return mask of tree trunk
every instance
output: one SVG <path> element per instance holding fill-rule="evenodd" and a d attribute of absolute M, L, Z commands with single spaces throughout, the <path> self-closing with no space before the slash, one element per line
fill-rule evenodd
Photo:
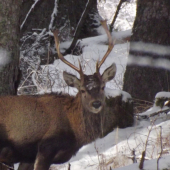
<path fill-rule="evenodd" d="M 17 93 L 17 89 L 19 82 L 18 78 L 19 78 L 18 74 L 19 62 L 19 44 L 18 46 L 19 40 L 19 18 L 20 6 L 22 2 L 22 0 L 0 0 L 0 95 L 7 95 L 11 94 L 12 95 Z M 7 166 L 0 164 L 0 170 L 8 170 Z"/>
<path fill-rule="evenodd" d="M 17 89 L 19 82 L 18 83 L 19 63 L 19 44 L 18 46 L 19 40 L 19 18 L 20 6 L 22 2 L 21 0 L 0 0 L 0 94 L 3 95 L 11 94 L 15 94 L 17 93 Z"/>
<path fill-rule="evenodd" d="M 168 50 L 170 43 L 170 19 L 169 15 L 170 7 L 170 0 L 159 1 L 161 0 L 137 0 L 137 13 L 133 28 L 133 34 L 131 38 L 130 49 L 127 68 L 124 77 L 124 81 L 123 90 L 128 92 L 135 98 L 149 101 L 153 101 L 155 94 L 160 91 L 169 91 L 170 87 L 170 70 L 166 70 L 165 68 L 152 67 L 150 66 L 155 64 L 156 59 L 165 59 L 170 60 L 170 53 L 160 52 L 163 47 L 164 51 Z M 146 57 L 152 62 L 145 62 L 145 64 L 141 66 L 140 65 L 139 59 L 145 59 Z M 139 62 L 137 65 L 134 61 Z M 137 45 L 137 49 L 135 48 Z"/>

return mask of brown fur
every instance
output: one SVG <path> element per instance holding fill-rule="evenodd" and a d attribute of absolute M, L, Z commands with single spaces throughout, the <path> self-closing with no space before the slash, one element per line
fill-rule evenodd
<path fill-rule="evenodd" d="M 68 148 L 69 152 L 61 149 L 56 156 L 56 160 L 53 161 L 57 163 L 68 161 L 72 155 L 76 153 L 79 148 L 83 145 L 93 140 L 95 140 L 86 136 L 89 132 L 85 128 L 85 122 L 83 122 L 84 117 L 82 113 L 82 106 L 80 101 L 80 97 L 78 94 L 75 98 L 70 96 L 45 95 L 45 96 L 36 97 L 34 96 L 12 96 L 0 97 L 0 105 L 1 109 L 0 114 L 0 126 L 2 126 L 5 131 L 0 133 L 0 145 L 1 149 L 0 160 L 7 163 L 15 162 L 20 161 L 31 162 L 35 159 L 36 155 L 34 155 L 38 149 L 39 145 L 44 141 L 49 140 L 55 138 L 53 142 L 58 142 L 59 148 L 62 147 L 63 140 L 67 140 L 70 142 L 72 142 L 70 148 Z M 35 149 L 35 153 L 30 152 L 30 156 L 28 150 Z M 23 156 L 20 160 L 20 153 Z M 62 137 L 63 132 L 66 137 Z M 32 148 L 32 144 L 37 146 L 37 149 L 34 145 Z M 23 151 L 19 151 L 22 147 Z M 30 148 L 26 148 L 28 145 Z M 1 154 L 5 152 L 7 154 Z"/>
<path fill-rule="evenodd" d="M 50 95 L 38 96 L 6 96 L 0 97 L 0 145 L 0 161 L 5 163 L 26 162 L 33 162 L 37 156 L 37 152 L 46 157 L 51 157 L 50 163 L 62 163 L 68 161 L 79 149 L 79 148 L 101 136 L 105 135 L 118 125 L 118 120 L 117 122 L 114 108 L 118 107 L 120 108 L 119 104 L 115 105 L 112 107 L 106 104 L 100 113 L 96 114 L 83 110 L 80 93 L 78 93 L 76 97 L 68 96 Z M 41 168 L 48 169 L 49 165 L 47 167 L 43 164 Z M 56 153 L 50 153 L 52 149 Z"/>

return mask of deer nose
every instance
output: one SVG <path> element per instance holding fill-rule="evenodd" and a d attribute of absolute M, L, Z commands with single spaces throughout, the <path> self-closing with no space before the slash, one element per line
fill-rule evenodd
<path fill-rule="evenodd" d="M 100 101 L 96 101 L 92 103 L 92 106 L 97 109 L 101 106 L 101 102 Z"/>

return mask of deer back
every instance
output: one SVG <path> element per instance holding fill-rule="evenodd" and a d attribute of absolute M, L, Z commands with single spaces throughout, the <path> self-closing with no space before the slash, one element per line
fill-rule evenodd
<path fill-rule="evenodd" d="M 59 131 L 68 131 L 68 129 L 72 129 L 70 127 L 69 120 L 68 120 L 66 112 L 65 112 L 63 103 L 67 100 L 68 100 L 68 96 L 46 95 L 45 96 L 41 96 L 37 97 L 33 96 L 12 96 L 0 97 L 0 108 L 1 106 L 0 115 L 1 119 L 0 120 L 0 125 L 4 125 L 5 130 L 8 134 L 8 138 L 13 141 L 17 142 L 19 144 L 25 142 L 23 141 L 24 139 L 26 143 L 36 141 L 48 136 L 53 135 L 56 133 L 56 129 Z"/>

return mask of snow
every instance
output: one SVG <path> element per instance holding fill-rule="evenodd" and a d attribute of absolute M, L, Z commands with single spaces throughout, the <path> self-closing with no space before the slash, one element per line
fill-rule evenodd
<path fill-rule="evenodd" d="M 120 30 L 124 31 L 132 28 L 134 19 L 136 14 L 136 5 L 134 0 L 131 0 L 130 3 L 124 3 L 121 8 L 120 12 L 114 26 L 116 30 L 120 31 Z M 119 0 L 107 0 L 105 1 L 101 1 L 98 5 L 99 12 L 102 17 L 108 20 L 108 23 L 111 23 L 113 18 L 115 14 L 116 9 L 119 2 Z"/>
<path fill-rule="evenodd" d="M 144 116 L 142 117 L 147 116 L 149 117 L 151 114 L 161 111 L 166 110 L 169 108 L 165 106 L 162 108 L 161 108 L 158 106 L 155 105 L 146 111 L 138 114 L 140 116 Z"/>
<path fill-rule="evenodd" d="M 79 67 L 78 59 L 80 60 L 83 70 L 84 73 L 88 75 L 93 74 L 96 70 L 96 63 L 97 61 L 102 59 L 108 48 L 108 47 L 107 43 L 103 43 L 108 41 L 106 35 L 102 35 L 92 38 L 87 38 L 80 41 L 80 43 L 83 48 L 83 53 L 80 57 L 72 55 L 67 55 L 63 57 L 76 66 Z M 47 74 L 49 72 L 54 74 L 51 74 L 52 79 L 49 81 L 54 83 L 51 90 L 48 89 L 46 83 L 43 88 L 43 86 L 38 84 L 36 75 L 37 77 L 36 71 L 33 75 L 33 79 L 34 83 L 37 87 L 40 94 L 46 93 L 49 92 L 59 92 L 68 93 L 68 92 L 72 95 L 76 95 L 77 91 L 77 89 L 71 87 L 67 87 L 64 81 L 63 80 L 63 74 L 62 76 L 63 71 L 66 71 L 71 73 L 79 77 L 79 74 L 74 70 L 60 60 L 55 60 L 53 64 L 47 65 L 42 66 L 43 70 L 42 75 L 46 75 L 45 78 L 48 79 L 48 75 Z M 121 44 L 115 44 L 114 48 L 107 58 L 103 65 L 101 66 L 100 71 L 101 75 L 103 73 L 105 69 L 109 67 L 112 63 L 116 63 L 117 71 L 115 79 L 114 79 L 106 84 L 106 87 L 112 89 L 122 89 L 123 81 L 123 75 L 125 71 L 127 60 L 129 44 L 128 43 L 125 43 Z M 60 47 L 62 52 L 69 46 L 70 42 L 65 42 L 67 43 L 61 43 Z M 125 32 L 122 36 L 121 33 L 117 33 L 117 37 L 121 38 L 122 37 L 131 34 L 130 30 Z"/>
<path fill-rule="evenodd" d="M 11 61 L 10 54 L 6 49 L 2 48 L 0 48 L 0 68 L 1 68 L 7 64 Z"/>
<path fill-rule="evenodd" d="M 147 150 L 146 158 L 150 160 L 151 159 L 155 158 L 155 160 L 147 161 L 144 162 L 144 169 L 151 170 L 155 170 L 157 165 L 156 161 L 160 152 L 159 136 L 160 126 L 162 129 L 162 142 L 164 143 L 163 139 L 169 136 L 170 124 L 170 120 L 165 121 L 161 123 L 161 119 L 155 119 L 154 123 L 144 120 L 138 122 L 132 127 L 127 128 L 123 129 L 117 129 L 102 139 L 99 139 L 92 143 L 81 148 L 75 157 L 72 158 L 69 162 L 73 170 L 97 170 L 101 164 L 104 158 L 105 163 L 112 162 L 109 166 L 105 165 L 105 168 L 111 166 L 111 168 L 113 163 L 111 160 L 115 161 L 116 157 L 119 157 L 119 161 L 121 160 L 123 162 L 119 162 L 119 166 L 121 166 L 126 163 L 131 165 L 128 167 L 120 168 L 121 170 L 133 168 L 134 169 L 138 169 L 139 163 L 139 158 L 141 158 L 141 154 L 145 147 L 145 143 L 150 129 L 153 129 L 150 133 L 146 152 Z M 170 156 L 166 157 L 165 155 L 159 160 L 159 168 L 167 168 L 170 164 L 169 160 Z M 54 170 L 56 169 L 65 170 L 68 165 L 68 163 L 61 165 L 53 165 L 52 168 Z M 131 159 L 132 155 L 131 152 L 135 149 L 136 158 L 138 163 L 133 164 Z M 165 147 L 165 148 L 169 154 L 169 148 Z M 128 160 L 121 159 L 125 157 Z"/>
<path fill-rule="evenodd" d="M 170 98 L 170 92 L 169 92 L 161 91 L 163 92 L 158 92 L 155 97 L 156 98 L 162 98 L 162 97 L 166 98 Z"/>
<path fill-rule="evenodd" d="M 170 161 L 170 156 L 165 156 L 167 157 L 162 157 L 159 162 L 159 169 L 164 170 L 162 169 L 170 168 L 170 163 L 169 159 Z M 157 159 L 152 159 L 154 160 L 146 161 L 145 162 L 144 170 L 156 170 L 157 168 Z M 125 167 L 113 169 L 116 170 L 135 170 L 139 169 L 138 166 L 138 164 L 136 163 Z"/>
<path fill-rule="evenodd" d="M 128 93 L 124 91 L 111 89 L 107 88 L 105 88 L 105 95 L 107 98 L 111 97 L 115 98 L 114 97 L 118 96 L 122 96 L 122 100 L 126 102 L 130 99 L 131 99 L 131 95 Z"/>
<path fill-rule="evenodd" d="M 85 38 L 81 40 L 79 40 L 79 42 L 82 47 L 84 46 L 96 44 L 103 44 L 107 43 L 108 39 L 106 34 L 105 34 L 103 35 L 102 35 L 94 37 L 89 38 Z M 116 41 L 115 44 L 118 40 L 122 40 L 123 38 L 130 37 L 132 33 L 131 31 L 132 31 L 130 28 L 129 30 L 123 31 L 118 31 L 120 32 L 114 31 L 113 31 L 111 35 L 112 35 L 113 39 L 117 40 Z M 71 42 L 65 41 L 67 42 L 64 42 L 60 44 L 60 48 L 61 52 L 65 49 L 66 49 L 70 46 Z M 103 27 L 100 28 L 103 30 Z"/>

